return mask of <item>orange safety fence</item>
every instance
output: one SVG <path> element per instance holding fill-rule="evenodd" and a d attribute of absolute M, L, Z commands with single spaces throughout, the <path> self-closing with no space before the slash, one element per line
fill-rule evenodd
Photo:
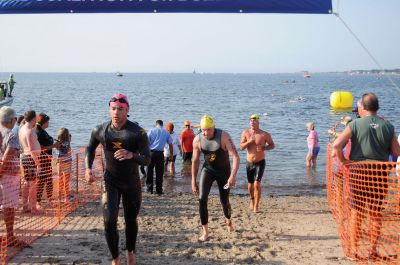
<path fill-rule="evenodd" d="M 331 145 L 328 144 L 327 153 L 326 176 L 328 202 L 334 218 L 337 223 L 341 242 L 345 255 L 359 263 L 384 264 L 400 264 L 400 163 L 392 162 L 375 162 L 371 161 L 350 163 L 344 166 L 339 163 L 336 157 L 331 157 Z"/>
<path fill-rule="evenodd" d="M 90 184 L 85 180 L 84 149 L 80 148 L 68 155 L 62 157 L 52 156 L 40 152 L 27 155 L 22 154 L 11 161 L 3 161 L 0 173 L 0 258 L 1 264 L 5 264 L 20 251 L 61 222 L 72 211 L 88 202 L 99 200 L 101 189 L 101 180 Z M 101 150 L 95 154 L 101 159 L 95 159 L 93 168 L 95 176 L 101 176 L 104 168 Z"/>

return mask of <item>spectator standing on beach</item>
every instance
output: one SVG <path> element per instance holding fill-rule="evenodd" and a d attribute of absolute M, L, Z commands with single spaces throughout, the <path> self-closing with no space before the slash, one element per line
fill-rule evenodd
<path fill-rule="evenodd" d="M 246 129 L 242 133 L 240 144 L 240 149 L 242 150 L 247 149 L 247 163 L 246 168 L 248 183 L 248 189 L 250 196 L 250 207 L 253 211 L 255 213 L 259 212 L 260 208 L 261 194 L 262 196 L 261 187 L 261 182 L 264 172 L 266 163 L 265 158 L 265 151 L 271 150 L 275 148 L 275 145 L 271 136 L 268 132 L 261 130 L 259 126 L 260 118 L 259 114 L 252 114 L 250 117 L 250 128 Z"/>
<path fill-rule="evenodd" d="M 182 132 L 180 136 L 181 144 L 182 142 L 182 158 L 184 162 L 193 160 L 192 159 L 193 149 L 193 141 L 195 137 L 194 133 L 189 120 L 186 120 L 184 123 L 185 128 Z"/>
<path fill-rule="evenodd" d="M 308 152 L 306 158 L 306 166 L 309 167 L 316 168 L 316 162 L 318 154 L 320 149 L 318 135 L 316 131 L 314 130 L 315 126 L 313 122 L 308 122 L 306 125 L 307 129 L 309 132 L 307 139 Z"/>
<path fill-rule="evenodd" d="M 22 187 L 22 192 L 23 212 L 41 213 L 42 210 L 37 202 L 37 196 L 38 168 L 40 167 L 40 163 L 39 159 L 41 147 L 38 141 L 37 135 L 34 127 L 36 123 L 36 111 L 31 110 L 24 113 L 25 124 L 20 127 L 19 132 L 19 142 L 22 148 L 21 161 L 24 173 L 24 178 L 26 182 Z"/>
<path fill-rule="evenodd" d="M 192 175 L 192 189 L 193 193 L 199 196 L 199 210 L 202 227 L 202 234 L 199 240 L 206 241 L 209 235 L 208 226 L 208 198 L 213 182 L 217 181 L 220 196 L 220 200 L 222 205 L 228 232 L 233 232 L 233 227 L 231 217 L 231 206 L 229 200 L 229 196 L 230 188 L 234 187 L 236 182 L 236 176 L 240 163 L 240 159 L 232 140 L 228 133 L 220 129 L 215 128 L 214 119 L 208 115 L 204 115 L 201 120 L 200 124 L 201 128 L 201 133 L 195 137 L 193 144 Z M 199 168 L 200 160 L 200 153 L 204 153 L 204 163 L 200 175 L 199 186 L 196 180 Z M 233 163 L 231 169 L 229 156 L 232 156 Z"/>
<path fill-rule="evenodd" d="M 18 141 L 18 137 L 12 130 L 17 120 L 16 113 L 11 107 L 3 106 L 0 110 L 0 132 L 2 140 L 0 147 L 0 156 L 1 160 L 0 167 L 0 189 L 2 195 L 0 199 L 0 208 L 3 213 L 6 230 L 7 247 L 20 246 L 23 244 L 17 240 L 14 234 L 14 227 L 15 215 L 19 200 L 20 182 L 20 172 L 19 151 L 20 147 Z"/>
<path fill-rule="evenodd" d="M 70 190 L 69 185 L 72 166 L 72 158 L 71 139 L 71 135 L 67 128 L 60 128 L 58 132 L 57 140 L 60 144 L 58 148 L 57 148 L 59 153 L 58 156 L 57 161 L 59 180 L 59 194 L 60 200 L 62 197 L 65 202 L 69 201 L 70 197 Z"/>
<path fill-rule="evenodd" d="M 12 129 L 14 133 L 17 137 L 18 139 L 19 130 L 20 126 L 21 126 L 25 123 L 24 118 L 24 117 L 25 116 L 22 115 L 18 116 L 16 124 L 15 124 L 13 129 Z"/>
<path fill-rule="evenodd" d="M 337 157 L 342 164 L 346 164 L 352 161 L 388 161 L 389 155 L 392 154 L 396 156 L 400 156 L 400 147 L 396 137 L 393 125 L 377 115 L 379 108 L 379 104 L 377 96 L 373 93 L 367 93 L 362 96 L 362 111 L 360 111 L 360 118 L 351 122 L 338 137 L 335 141 L 333 145 Z M 378 258 L 377 245 L 382 224 L 382 213 L 384 200 L 388 189 L 388 181 L 386 167 L 382 164 L 382 172 L 378 172 L 367 166 L 360 165 L 355 168 L 355 175 L 360 176 L 359 179 L 350 178 L 351 209 L 350 220 L 350 247 L 355 259 L 359 259 L 358 248 L 358 241 L 361 233 L 360 230 L 362 220 L 367 216 L 365 212 L 370 216 L 371 220 L 369 230 L 370 238 L 369 259 Z M 347 143 L 350 138 L 352 143 L 350 155 L 350 160 L 346 160 L 342 152 L 343 145 Z"/>
<path fill-rule="evenodd" d="M 13 78 L 13 74 L 10 74 L 8 82 L 9 89 L 8 96 L 11 97 L 12 97 L 12 93 L 14 88 L 15 83 L 16 83 Z"/>
<path fill-rule="evenodd" d="M 52 166 L 52 148 L 60 148 L 60 143 L 56 141 L 47 133 L 46 129 L 48 128 L 49 124 L 50 117 L 42 112 L 38 114 L 36 126 L 36 132 L 39 143 L 42 151 L 40 155 L 40 163 L 39 178 L 37 190 L 37 202 L 40 204 L 45 187 L 46 189 L 46 193 L 48 201 L 52 201 L 53 191 Z"/>
<path fill-rule="evenodd" d="M 86 156 L 85 160 L 86 168 L 86 177 L 89 182 L 93 182 L 94 180 L 92 169 L 96 149 L 99 144 L 102 144 L 106 163 L 106 168 L 104 174 L 102 204 L 105 232 L 107 244 L 112 256 L 112 264 L 116 265 L 120 264 L 119 251 L 119 237 L 117 227 L 119 206 L 121 198 L 123 204 L 125 224 L 127 265 L 131 265 L 136 264 L 136 243 L 138 228 L 137 218 L 140 209 L 142 197 L 138 165 L 148 165 L 150 162 L 150 155 L 148 141 L 146 133 L 138 124 L 128 120 L 129 105 L 128 98 L 122 94 L 116 94 L 109 100 L 109 112 L 112 120 L 93 128 L 89 143 L 86 149 Z"/>
<path fill-rule="evenodd" d="M 167 143 L 169 146 L 169 157 L 172 158 L 173 154 L 172 137 L 163 127 L 163 121 L 158 119 L 155 123 L 155 128 L 150 129 L 147 133 L 148 137 L 151 154 L 151 161 L 148 167 L 147 172 L 146 184 L 147 188 L 147 192 L 153 194 L 154 176 L 154 168 L 156 172 L 156 192 L 159 196 L 163 194 L 163 184 L 164 162 L 164 148 Z"/>
<path fill-rule="evenodd" d="M 176 157 L 178 153 L 178 151 L 182 157 L 182 151 L 180 141 L 178 134 L 174 132 L 174 124 L 170 122 L 166 124 L 166 130 L 170 133 L 172 140 L 173 152 L 173 156 L 171 159 L 170 155 L 169 144 L 164 145 L 164 161 L 165 159 L 164 166 L 164 175 L 166 175 L 168 167 L 168 164 L 170 164 L 170 175 L 173 176 L 175 175 L 175 163 Z"/>

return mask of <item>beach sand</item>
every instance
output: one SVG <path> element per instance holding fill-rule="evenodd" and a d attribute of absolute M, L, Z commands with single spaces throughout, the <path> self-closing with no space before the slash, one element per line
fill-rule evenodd
<path fill-rule="evenodd" d="M 209 204 L 209 219 L 210 237 L 207 242 L 198 242 L 201 229 L 198 211 L 198 199 L 192 194 L 166 194 L 162 196 L 143 194 L 143 201 L 139 219 L 139 234 L 137 244 L 137 254 L 138 264 L 227 264 L 353 264 L 344 257 L 337 232 L 337 227 L 330 213 L 325 197 L 292 196 L 270 197 L 263 198 L 261 213 L 254 214 L 248 209 L 249 196 L 230 196 L 233 212 L 232 218 L 235 232 L 227 233 L 221 206 L 217 195 L 210 195 Z M 57 227 L 18 254 L 9 264 L 110 264 L 110 256 L 103 233 L 103 224 L 99 203 L 90 203 L 70 215 Z M 119 218 L 120 246 L 125 247 L 125 237 L 123 229 L 123 218 Z M 125 253 L 121 250 L 121 258 L 125 263 Z"/>

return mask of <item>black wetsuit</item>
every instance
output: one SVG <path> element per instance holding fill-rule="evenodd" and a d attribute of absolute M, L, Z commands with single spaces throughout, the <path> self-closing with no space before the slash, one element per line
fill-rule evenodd
<path fill-rule="evenodd" d="M 126 237 L 126 247 L 128 251 L 135 251 L 135 247 L 138 229 L 137 218 L 141 204 L 141 187 L 138 169 L 138 165 L 148 165 L 150 162 L 150 153 L 148 145 L 148 140 L 146 132 L 140 126 L 133 122 L 127 121 L 119 130 L 113 127 L 109 121 L 93 129 L 90 141 L 86 149 L 86 167 L 91 168 L 94 160 L 96 147 L 101 143 L 103 145 L 106 164 L 106 169 L 104 173 L 103 194 L 102 202 L 105 231 L 107 243 L 114 260 L 119 256 L 118 243 L 119 239 L 117 227 L 118 212 L 121 195 L 123 204 L 125 221 L 126 227 L 125 231 Z M 134 154 L 132 159 L 120 161 L 114 158 L 114 153 L 119 149 L 126 149 Z"/>
<path fill-rule="evenodd" d="M 224 214 L 227 219 L 231 219 L 231 207 L 229 201 L 229 189 L 223 189 L 228 180 L 230 173 L 230 164 L 228 151 L 224 151 L 221 147 L 221 140 L 222 130 L 218 129 L 215 129 L 214 138 L 209 140 L 205 138 L 200 134 L 199 138 L 202 152 L 203 152 L 205 161 L 202 168 L 200 177 L 199 188 L 199 207 L 200 217 L 202 225 L 206 225 L 208 222 L 208 210 L 207 205 L 209 192 L 214 181 L 217 181 L 220 195 L 220 200 L 223 208 Z"/>

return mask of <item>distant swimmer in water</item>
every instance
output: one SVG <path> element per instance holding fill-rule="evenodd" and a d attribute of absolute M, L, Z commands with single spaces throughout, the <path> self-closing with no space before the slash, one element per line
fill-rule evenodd
<path fill-rule="evenodd" d="M 229 194 L 230 188 L 234 187 L 236 182 L 236 176 L 240 163 L 240 159 L 232 140 L 229 134 L 221 129 L 217 129 L 211 116 L 205 114 L 201 120 L 200 126 L 202 130 L 200 134 L 196 136 L 193 142 L 192 175 L 192 190 L 194 194 L 199 195 L 199 209 L 202 228 L 202 234 L 198 241 L 205 241 L 209 238 L 208 223 L 208 198 L 213 181 L 217 181 L 221 202 L 226 222 L 228 232 L 232 232 L 233 228 L 231 218 L 231 206 L 229 200 Z M 204 153 L 204 163 L 201 171 L 199 186 L 196 180 L 198 172 L 200 161 L 200 153 Z M 232 169 L 230 165 L 229 156 L 230 154 L 233 160 Z"/>
<path fill-rule="evenodd" d="M 250 128 L 246 129 L 242 133 L 240 144 L 240 149 L 242 150 L 247 149 L 247 164 L 246 168 L 248 183 L 248 189 L 251 199 L 250 203 L 250 207 L 255 213 L 259 212 L 260 208 L 261 194 L 261 180 L 263 176 L 266 164 L 265 159 L 265 151 L 271 150 L 275 148 L 275 145 L 271 136 L 268 132 L 264 131 L 259 128 L 259 123 L 260 117 L 257 113 L 250 116 Z"/>
<path fill-rule="evenodd" d="M 316 168 L 316 162 L 317 158 L 320 148 L 319 144 L 318 135 L 316 131 L 314 129 L 314 123 L 309 121 L 306 125 L 309 132 L 307 139 L 308 152 L 306 158 L 306 166 L 309 167 Z"/>
<path fill-rule="evenodd" d="M 290 103 L 305 102 L 306 100 L 306 98 L 301 96 L 300 96 L 293 98 L 289 100 Z"/>

